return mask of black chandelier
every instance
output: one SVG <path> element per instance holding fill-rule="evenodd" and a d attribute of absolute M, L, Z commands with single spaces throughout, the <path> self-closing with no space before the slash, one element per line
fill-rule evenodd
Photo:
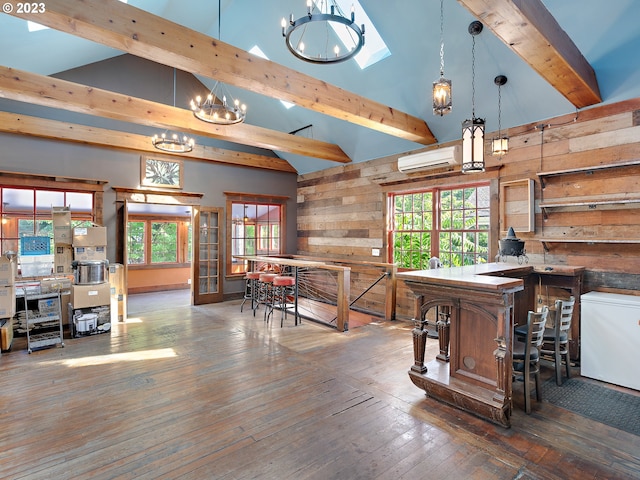
<path fill-rule="evenodd" d="M 241 123 L 245 121 L 247 108 L 245 104 L 241 104 L 238 99 L 234 99 L 232 95 L 223 83 L 217 81 L 209 93 L 204 97 L 198 96 L 189 103 L 195 117 L 206 122 L 221 125 L 231 125 Z M 221 41 L 221 0 L 218 0 L 218 37 Z M 226 99 L 229 98 L 230 102 Z"/>
<path fill-rule="evenodd" d="M 281 22 L 282 32 L 287 47 L 293 55 L 300 59 L 311 63 L 322 64 L 343 62 L 357 55 L 364 45 L 364 24 L 358 26 L 355 22 L 355 14 L 352 6 L 350 17 L 346 17 L 335 0 L 307 0 L 307 14 L 295 20 L 292 13 L 288 23 L 284 17 Z M 330 26 L 346 47 L 343 52 L 336 43 L 331 51 L 327 51 L 330 44 Z"/>
<path fill-rule="evenodd" d="M 159 135 L 157 133 L 151 138 L 152 144 L 155 148 L 164 152 L 173 153 L 187 153 L 192 151 L 195 144 L 194 139 L 178 133 L 176 132 L 169 132 L 168 130 Z M 176 70 L 174 67 L 173 72 L 173 107 L 176 107 Z"/>

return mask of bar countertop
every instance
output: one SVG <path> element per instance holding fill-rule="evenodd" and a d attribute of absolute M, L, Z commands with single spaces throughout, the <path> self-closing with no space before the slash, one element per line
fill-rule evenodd
<path fill-rule="evenodd" d="M 497 263 L 488 263 L 468 266 L 402 272 L 398 272 L 397 277 L 402 280 L 450 286 L 463 287 L 472 289 L 493 290 L 502 290 L 523 287 L 523 281 L 519 278 L 510 278 L 510 275 L 517 276 L 523 273 L 532 272 L 532 266 L 512 265 Z"/>

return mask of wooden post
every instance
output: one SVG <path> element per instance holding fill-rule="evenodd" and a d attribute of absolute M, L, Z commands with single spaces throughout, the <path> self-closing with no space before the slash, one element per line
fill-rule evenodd
<path fill-rule="evenodd" d="M 350 294 L 350 268 L 346 267 L 338 272 L 337 279 L 338 286 L 337 297 L 337 327 L 338 331 L 343 332 L 348 330 Z"/>
<path fill-rule="evenodd" d="M 396 281 L 397 265 L 393 264 L 387 271 L 386 287 L 385 304 L 385 319 L 388 321 L 392 321 L 396 319 Z"/>

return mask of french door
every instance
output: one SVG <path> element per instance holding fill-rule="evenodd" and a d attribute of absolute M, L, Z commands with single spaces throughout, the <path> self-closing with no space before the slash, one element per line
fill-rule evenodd
<path fill-rule="evenodd" d="M 196 207 L 193 221 L 197 228 L 194 232 L 194 245 L 193 276 L 192 281 L 194 298 L 192 302 L 196 305 L 219 302 L 223 301 L 221 266 L 221 224 L 223 217 L 223 209 L 218 207 Z"/>

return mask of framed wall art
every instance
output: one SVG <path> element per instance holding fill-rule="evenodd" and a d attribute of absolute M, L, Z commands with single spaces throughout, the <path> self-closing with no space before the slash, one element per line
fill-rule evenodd
<path fill-rule="evenodd" d="M 183 188 L 183 161 L 178 159 L 161 159 L 145 156 L 141 156 L 141 186 L 145 186 L 171 188 L 179 189 Z"/>

